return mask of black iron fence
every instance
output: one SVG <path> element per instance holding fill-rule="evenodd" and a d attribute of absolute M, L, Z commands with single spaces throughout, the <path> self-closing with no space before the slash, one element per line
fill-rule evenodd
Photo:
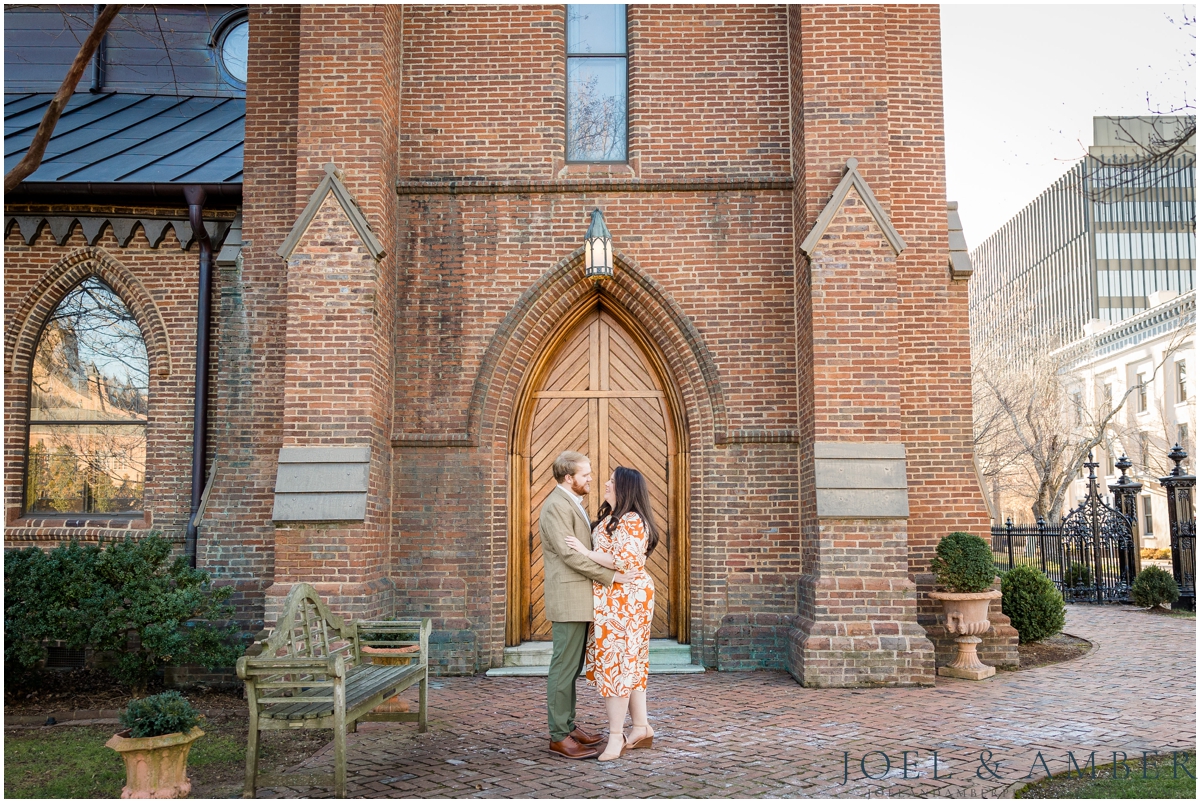
<path fill-rule="evenodd" d="M 997 568 L 1006 571 L 1016 566 L 1030 566 L 1046 574 L 1060 590 L 1066 602 L 1129 602 L 1129 591 L 1135 575 L 1132 535 L 1101 535 L 1098 548 L 1090 533 L 1073 533 L 1070 528 L 1049 525 L 1043 520 L 1036 525 L 1014 525 L 1010 522 L 992 529 L 992 549 Z"/>
<path fill-rule="evenodd" d="M 1054 582 L 1067 602 L 1131 602 L 1130 591 L 1138 570 L 1136 528 L 1136 499 L 1143 486 L 1125 476 L 1132 463 L 1123 455 L 1116 464 L 1122 476 L 1110 486 L 1116 508 L 1107 504 L 1100 495 L 1095 469 L 1098 465 L 1090 460 L 1083 465 L 1089 469 L 1088 496 L 1055 527 L 1040 519 L 1036 525 L 1015 525 L 1009 520 L 1002 526 L 991 527 L 992 549 L 996 565 L 1003 572 L 1022 565 L 1038 569 Z M 1161 478 L 1158 483 L 1167 491 L 1171 538 L 1172 573 L 1182 593 L 1175 607 L 1195 610 L 1195 511 L 1192 495 L 1196 479 L 1181 468 L 1188 454 L 1177 444 L 1168 456 L 1175 464 L 1169 476 Z"/>

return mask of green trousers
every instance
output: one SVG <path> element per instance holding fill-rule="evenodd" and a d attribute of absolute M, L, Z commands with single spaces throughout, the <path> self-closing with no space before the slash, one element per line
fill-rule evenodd
<path fill-rule="evenodd" d="M 547 700 L 548 722 L 552 742 L 557 742 L 566 738 L 575 729 L 576 699 L 576 679 L 584 664 L 586 640 L 591 622 L 552 622 L 553 649 L 547 681 Z"/>

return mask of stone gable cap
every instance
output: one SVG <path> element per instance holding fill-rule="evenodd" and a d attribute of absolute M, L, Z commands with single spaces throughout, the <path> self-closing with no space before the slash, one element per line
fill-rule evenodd
<path fill-rule="evenodd" d="M 288 260 L 319 210 L 327 196 L 331 191 L 374 259 L 381 260 L 386 254 L 382 246 L 374 235 L 366 218 L 342 181 L 341 172 L 332 162 L 325 164 L 325 174 L 286 238 L 278 250 L 279 257 Z"/>
<path fill-rule="evenodd" d="M 948 215 L 949 265 L 952 279 L 969 279 L 973 272 L 973 265 L 969 255 L 961 221 L 958 210 L 958 202 L 948 200 L 947 205 Z"/>
<path fill-rule="evenodd" d="M 895 253 L 899 255 L 907 246 L 874 196 L 867 183 L 857 169 L 858 159 L 851 157 L 846 160 L 846 171 L 829 201 L 818 217 L 814 226 L 800 246 L 805 255 L 811 257 L 817 245 L 843 203 L 851 187 L 855 188 Z"/>

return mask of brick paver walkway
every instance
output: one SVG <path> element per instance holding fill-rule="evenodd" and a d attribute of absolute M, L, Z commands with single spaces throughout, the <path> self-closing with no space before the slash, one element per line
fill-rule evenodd
<path fill-rule="evenodd" d="M 1110 761 L 1114 749 L 1128 754 L 1135 772 L 1142 751 L 1196 748 L 1196 621 L 1154 616 L 1126 608 L 1069 605 L 1066 631 L 1092 641 L 1096 648 L 1083 658 L 1054 666 L 998 675 L 984 683 L 939 678 L 935 687 L 914 689 L 805 689 L 779 671 L 650 677 L 649 696 L 656 745 L 609 764 L 562 760 L 546 751 L 543 678 L 443 678 L 433 681 L 429 732 L 419 736 L 411 723 L 367 723 L 349 737 L 349 795 L 377 797 L 626 797 L 945 796 L 996 797 L 1034 769 L 1036 778 L 1045 776 L 1036 754 L 1042 753 L 1052 774 L 1066 770 L 1068 750 L 1083 764 L 1093 750 L 1098 764 Z M 580 681 L 580 722 L 598 729 L 605 722 L 601 700 Z M 329 797 L 329 790 L 308 788 L 260 789 L 260 797 Z M 331 771 L 331 746 L 304 763 L 305 769 Z M 994 774 L 980 765 L 990 752 Z M 907 750 L 908 777 L 901 766 Z M 885 776 L 885 754 L 893 766 Z"/>

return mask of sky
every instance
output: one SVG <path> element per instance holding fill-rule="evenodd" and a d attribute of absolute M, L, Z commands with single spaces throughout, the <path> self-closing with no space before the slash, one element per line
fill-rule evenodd
<path fill-rule="evenodd" d="M 1149 108 L 1168 112 L 1187 103 L 1195 115 L 1195 26 L 1182 26 L 1183 12 L 1194 19 L 1195 5 L 942 5 L 942 28 L 948 200 L 957 201 L 969 247 L 974 249 L 1082 158 L 1092 140 L 1092 116 L 1144 115 Z"/>

